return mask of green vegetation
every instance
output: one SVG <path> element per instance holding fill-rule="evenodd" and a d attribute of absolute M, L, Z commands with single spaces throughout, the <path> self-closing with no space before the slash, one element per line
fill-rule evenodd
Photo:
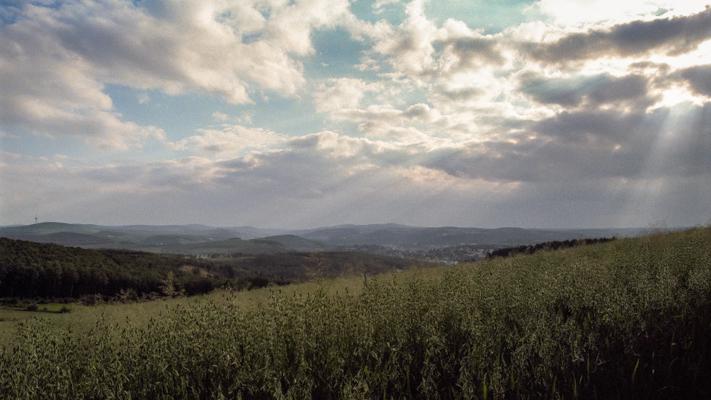
<path fill-rule="evenodd" d="M 225 240 L 191 243 L 186 244 L 184 243 L 174 245 L 166 244 L 155 247 L 145 247 L 144 250 L 178 254 L 229 254 L 233 253 L 246 254 L 273 254 L 284 253 L 292 251 L 312 251 L 325 250 L 324 246 L 316 242 L 294 236 L 286 235 L 281 236 L 274 236 L 257 239 L 243 240 L 239 238 L 233 238 Z"/>
<path fill-rule="evenodd" d="M 374 398 L 709 398 L 711 387 L 711 228 L 690 231 L 498 259 L 457 267 L 405 272 L 381 277 L 338 281 L 334 287 L 315 284 L 147 303 L 160 309 L 160 316 L 123 320 L 114 316 L 91 318 L 92 324 L 79 329 L 58 323 L 59 318 L 87 317 L 87 309 L 24 322 L 0 355 L 0 399 L 50 399 Z M 141 303 L 122 306 L 103 306 L 99 310 L 139 307 Z"/>
<path fill-rule="evenodd" d="M 85 302 L 94 303 L 106 298 L 123 301 L 149 297 L 203 294 L 220 287 L 230 287 L 236 289 L 251 289 L 327 277 L 336 277 L 346 274 L 374 274 L 407 268 L 413 265 L 412 261 L 390 257 L 351 252 L 287 253 L 252 255 L 222 255 L 202 258 L 189 256 L 164 255 L 124 250 L 94 250 L 0 238 L 0 298 L 15 298 L 63 299 L 68 300 L 80 298 Z"/>
<path fill-rule="evenodd" d="M 137 296 L 162 292 L 168 275 L 172 273 L 177 287 L 189 294 L 205 293 L 220 285 L 221 281 L 212 275 L 199 272 L 204 270 L 197 268 L 185 269 L 193 263 L 183 257 L 175 256 L 166 256 L 121 250 L 94 250 L 0 238 L 0 297 L 9 298 L 76 298 L 88 295 L 119 296 L 122 292 L 131 291 L 132 296 Z"/>
<path fill-rule="evenodd" d="M 509 257 L 522 254 L 532 254 L 540 251 L 549 250 L 554 250 L 573 247 L 577 246 L 594 244 L 608 242 L 615 239 L 614 236 L 610 238 L 592 238 L 558 241 L 543 242 L 531 245 L 526 245 L 496 249 L 493 250 L 488 253 L 487 258 L 500 257 Z"/>

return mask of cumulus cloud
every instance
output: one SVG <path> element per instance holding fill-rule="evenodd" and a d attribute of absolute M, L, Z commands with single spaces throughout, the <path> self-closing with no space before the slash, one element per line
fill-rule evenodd
<path fill-rule="evenodd" d="M 448 74 L 469 70 L 486 65 L 500 65 L 505 63 L 505 59 L 497 48 L 498 44 L 494 39 L 475 34 L 470 33 L 460 36 L 453 36 L 449 35 L 435 44 L 443 46 L 439 68 L 441 73 Z"/>
<path fill-rule="evenodd" d="M 54 38 L 44 36 L 36 31 L 38 22 L 28 19 L 0 28 L 0 87 L 3 94 L 0 98 L 0 123 L 7 129 L 12 129 L 18 133 L 22 131 L 51 136 L 67 135 L 85 139 L 102 146 L 123 148 L 138 144 L 148 137 L 161 139 L 165 134 L 157 127 L 143 127 L 123 119 L 113 109 L 112 99 L 103 92 L 103 85 L 91 77 L 92 71 L 91 65 L 81 59 L 76 58 L 56 44 Z"/>
<path fill-rule="evenodd" d="M 424 0 L 408 2 L 402 23 L 360 20 L 350 11 L 347 0 L 135 2 L 104 0 L 96 2 L 64 1 L 50 7 L 29 3 L 16 10 L 0 29 L 0 140 L 19 148 L 12 138 L 29 133 L 53 137 L 56 142 L 71 136 L 116 149 L 138 146 L 150 138 L 164 142 L 162 147 L 100 163 L 99 157 L 32 156 L 6 152 L 0 154 L 0 220 L 8 221 L 28 208 L 74 221 L 127 223 L 125 218 L 158 222 L 252 223 L 256 225 L 309 226 L 332 223 L 397 221 L 422 224 L 519 225 L 596 225 L 641 224 L 656 213 L 670 209 L 676 224 L 692 220 L 706 209 L 711 192 L 711 115 L 708 60 L 711 8 L 677 7 L 667 0 L 654 0 L 641 5 L 620 4 L 620 16 L 579 12 L 581 19 L 565 23 L 565 1 L 543 0 L 531 8 L 553 16 L 489 34 L 452 17 L 440 22 L 427 17 Z M 200 110 L 208 122 L 188 133 L 164 132 L 161 127 L 142 125 L 119 113 L 106 87 L 119 84 L 147 106 L 158 107 L 164 94 L 192 93 L 221 103 L 219 110 Z M 354 57 L 361 64 L 319 71 L 321 51 L 311 41 L 314 30 L 345 31 L 366 50 Z M 301 110 L 313 105 L 315 123 L 285 128 L 291 121 L 272 122 L 297 101 Z M 376 2 L 374 11 L 397 7 L 401 4 L 389 0 Z M 581 5 L 605 3 L 610 0 L 590 0 Z M 671 10 L 658 14 L 662 2 Z"/>
<path fill-rule="evenodd" d="M 314 94 L 314 101 L 317 112 L 329 112 L 337 115 L 347 110 L 357 108 L 366 94 L 370 92 L 376 92 L 383 86 L 378 83 L 368 82 L 353 78 L 335 78 L 319 83 Z"/>
<path fill-rule="evenodd" d="M 409 74 L 420 74 L 432 68 L 434 48 L 432 44 L 437 35 L 437 29 L 434 23 L 427 18 L 424 12 L 424 0 L 415 0 L 406 6 L 406 18 L 395 32 L 383 32 L 387 34 L 378 38 L 374 46 L 375 51 L 388 57 L 390 64 L 396 69 Z"/>
<path fill-rule="evenodd" d="M 412 78 L 438 77 L 460 73 L 487 65 L 501 65 L 506 61 L 499 48 L 499 43 L 492 37 L 471 29 L 461 21 L 448 19 L 439 27 L 425 16 L 424 1 L 416 0 L 406 6 L 406 18 L 400 25 L 388 30 L 384 30 L 372 36 L 375 41 L 373 48 L 374 52 L 384 57 L 394 70 Z"/>
<path fill-rule="evenodd" d="M 193 89 L 215 93 L 234 103 L 250 102 L 249 91 L 251 86 L 288 95 L 294 94 L 304 82 L 300 65 L 291 55 L 305 55 L 312 51 L 309 36 L 311 29 L 329 24 L 335 16 L 346 11 L 347 3 L 341 2 L 330 3 L 328 8 L 314 0 L 287 5 L 271 7 L 264 11 L 272 14 L 266 19 L 256 2 L 232 3 L 194 1 L 175 3 L 164 1 L 149 2 L 145 7 L 135 6 L 130 3 L 109 1 L 92 3 L 68 2 L 56 10 L 38 8 L 27 12 L 36 13 L 28 21 L 36 36 L 56 37 L 57 45 L 82 58 L 92 65 L 103 81 L 125 84 L 138 88 L 158 88 L 174 94 Z"/>
<path fill-rule="evenodd" d="M 198 157 L 142 163 L 93 165 L 62 158 L 51 159 L 3 154 L 0 177 L 6 186 L 0 202 L 0 215 L 62 215 L 77 221 L 126 223 L 126 216 L 163 223 L 196 222 L 223 224 L 233 221 L 271 226 L 304 227 L 346 221 L 363 223 L 390 220 L 416 224 L 559 226 L 561 219 L 588 226 L 619 226 L 661 215 L 671 220 L 694 223 L 693 215 L 704 212 L 704 201 L 709 195 L 709 165 L 698 162 L 711 146 L 703 135 L 690 135 L 661 159 L 661 169 L 673 174 L 673 179 L 641 173 L 649 163 L 650 148 L 623 147 L 617 155 L 611 146 L 577 147 L 572 143 L 520 138 L 519 142 L 474 143 L 427 152 L 415 148 L 343 135 L 326 131 L 288 140 L 273 149 L 222 160 Z M 635 131 L 636 140 L 651 142 L 641 128 Z M 84 196 L 76 196 L 77 191 L 90 185 L 94 189 Z M 705 122 L 700 119 L 684 136 Z M 683 168 L 697 169 L 692 175 Z M 589 212 L 581 212 L 581 201 Z M 653 133 L 655 140 L 662 130 Z M 157 208 L 146 204 L 161 204 Z"/>
<path fill-rule="evenodd" d="M 105 146 L 123 148 L 141 143 L 150 137 L 164 139 L 164 133 L 160 128 L 139 125 L 126 120 L 114 110 L 111 98 L 105 92 L 105 84 L 116 84 L 138 89 L 157 89 L 173 94 L 195 91 L 215 94 L 233 103 L 250 103 L 252 91 L 266 91 L 292 97 L 305 83 L 299 58 L 312 53 L 310 34 L 312 30 L 333 25 L 336 20 L 349 13 L 347 1 L 307 0 L 290 4 L 282 3 L 201 1 L 173 2 L 160 0 L 136 3 L 110 0 L 91 2 L 69 0 L 49 6 L 27 2 L 16 20 L 0 26 L 0 84 L 3 94 L 0 104 L 0 121 L 3 126 L 26 132 L 51 136 L 74 135 Z"/>

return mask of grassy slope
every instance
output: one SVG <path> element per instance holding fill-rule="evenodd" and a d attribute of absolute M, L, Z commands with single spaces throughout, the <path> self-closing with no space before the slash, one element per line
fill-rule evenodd
<path fill-rule="evenodd" d="M 10 344 L 16 337 L 18 327 L 23 323 L 38 319 L 46 320 L 54 329 L 69 329 L 77 333 L 87 332 L 101 320 L 113 324 L 127 324 L 134 327 L 144 326 L 150 319 L 174 312 L 175 308 L 205 303 L 215 303 L 220 304 L 231 303 L 238 304 L 242 309 L 251 310 L 268 303 L 273 296 L 290 296 L 321 292 L 336 295 L 343 293 L 357 294 L 363 290 L 364 277 L 343 277 L 317 280 L 311 282 L 237 292 L 233 293 L 221 290 L 205 295 L 189 297 L 167 298 L 151 301 L 127 303 L 128 304 L 114 303 L 87 306 L 76 303 L 65 305 L 71 309 L 70 313 L 56 313 L 64 304 L 53 303 L 37 305 L 40 309 L 47 307 L 50 312 L 38 312 L 25 311 L 23 307 L 0 306 L 0 347 Z M 404 271 L 397 274 L 404 276 L 426 278 L 440 276 L 440 268 L 425 268 Z M 378 278 L 383 279 L 393 274 L 384 274 Z"/>
<path fill-rule="evenodd" d="M 0 358 L 0 397 L 41 398 L 50 392 L 58 398 L 141 398 L 290 397 L 294 398 L 365 397 L 479 398 L 494 397 L 678 398 L 709 397 L 711 386 L 711 232 L 710 228 L 479 263 L 455 268 L 405 272 L 370 280 L 364 289 L 362 277 L 231 295 L 218 294 L 197 298 L 79 310 L 51 321 L 29 324 Z M 66 325 L 74 325 L 74 334 L 61 333 Z"/>

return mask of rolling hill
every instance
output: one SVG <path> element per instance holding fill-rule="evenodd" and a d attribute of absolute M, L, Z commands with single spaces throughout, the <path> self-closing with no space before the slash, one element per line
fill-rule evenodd
<path fill-rule="evenodd" d="M 75 298 L 87 295 L 116 296 L 130 289 L 135 295 L 157 295 L 164 292 L 166 280 L 171 279 L 174 289 L 189 294 L 205 293 L 217 287 L 248 288 L 304 281 L 319 278 L 332 278 L 346 275 L 373 274 L 396 271 L 423 264 L 407 259 L 355 252 L 287 251 L 277 239 L 314 250 L 318 245 L 298 238 L 276 237 L 276 241 L 256 240 L 243 241 L 236 239 L 210 243 L 213 247 L 203 247 L 199 244 L 181 249 L 192 249 L 197 253 L 206 252 L 213 254 L 224 252 L 222 256 L 198 257 L 174 254 L 159 254 L 119 249 L 91 249 L 0 238 L 0 298 Z M 236 255 L 235 249 L 251 250 L 252 254 L 245 252 Z"/>
<path fill-rule="evenodd" d="M 641 229 L 607 229 L 553 230 L 513 228 L 496 228 L 492 229 L 478 228 L 448 227 L 416 227 L 393 224 L 377 224 L 373 225 L 345 225 L 298 232 L 296 234 L 305 238 L 315 240 L 333 246 L 373 245 L 398 247 L 408 249 L 423 249 L 467 245 L 487 245 L 493 247 L 504 247 L 518 245 L 526 245 L 551 241 L 587 238 L 606 236 L 632 236 L 645 232 Z"/>
<path fill-rule="evenodd" d="M 378 246 L 383 249 L 398 249 L 412 251 L 423 251 L 454 246 L 476 246 L 480 248 L 496 248 L 535 244 L 543 242 L 600 237 L 637 235 L 646 231 L 642 229 L 555 230 L 510 228 L 417 227 L 393 224 L 355 225 L 343 225 L 305 230 L 262 229 L 251 227 L 213 227 L 202 225 L 172 225 L 158 226 L 144 225 L 110 226 L 48 222 L 23 226 L 0 227 L 0 237 L 89 248 L 110 248 L 181 254 L 228 254 L 233 253 L 256 254 L 272 254 L 281 252 L 365 249 L 369 246 Z"/>
<path fill-rule="evenodd" d="M 96 307 L 22 322 L 0 353 L 0 398 L 66 399 L 124 397 L 135 399 L 250 398 L 339 398 L 596 399 L 707 399 L 711 394 L 711 227 L 491 260 L 456 267 L 419 269 L 365 280 L 359 277 L 239 293 L 225 293 L 166 301 Z"/>

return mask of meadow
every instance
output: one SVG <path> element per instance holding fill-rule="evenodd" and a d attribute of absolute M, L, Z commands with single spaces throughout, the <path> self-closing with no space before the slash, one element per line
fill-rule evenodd
<path fill-rule="evenodd" d="M 465 265 L 405 271 L 376 277 L 343 279 L 233 293 L 223 291 L 204 296 L 122 305 L 105 305 L 74 309 L 72 313 L 14 321 L 5 326 L 5 343 L 0 352 L 0 399 L 298 399 L 441 398 L 445 399 L 540 398 L 562 399 L 709 398 L 711 389 L 711 228 L 700 229 L 484 261 Z"/>

